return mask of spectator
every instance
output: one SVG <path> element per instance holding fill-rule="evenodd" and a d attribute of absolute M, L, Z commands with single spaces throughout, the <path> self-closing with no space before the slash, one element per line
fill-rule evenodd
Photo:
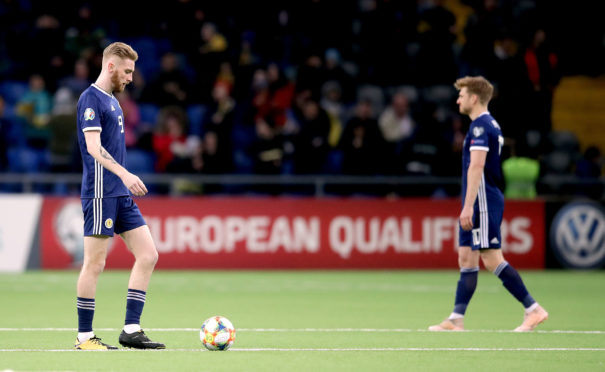
<path fill-rule="evenodd" d="M 384 141 L 377 122 L 373 117 L 371 102 L 363 100 L 357 104 L 354 117 L 350 119 L 346 125 L 341 138 L 339 146 L 343 154 L 343 160 L 342 169 L 345 174 L 363 175 L 378 174 L 382 173 L 384 149 Z"/>
<path fill-rule="evenodd" d="M 325 80 L 321 57 L 315 53 L 310 53 L 303 64 L 298 67 L 296 81 L 296 91 L 298 92 L 306 90 L 310 90 L 312 94 L 312 98 L 315 100 L 319 99 L 321 92 L 321 87 Z"/>
<path fill-rule="evenodd" d="M 78 59 L 75 64 L 74 67 L 73 75 L 62 79 L 59 82 L 59 87 L 65 87 L 69 89 L 73 97 L 79 97 L 83 91 L 89 87 L 91 83 L 89 76 L 89 68 L 86 60 L 82 59 Z"/>
<path fill-rule="evenodd" d="M 466 39 L 466 43 L 463 48 L 461 58 L 465 64 L 465 74 L 474 75 L 484 75 L 493 68 L 494 58 L 494 44 L 499 36 L 499 34 L 504 27 L 505 21 L 502 9 L 498 5 L 498 0 L 483 0 L 478 10 L 468 18 L 464 32 Z"/>
<path fill-rule="evenodd" d="M 546 33 L 544 29 L 538 28 L 532 35 L 531 40 L 524 53 L 524 59 L 527 71 L 527 75 L 533 86 L 533 93 L 531 97 L 533 125 L 537 125 L 537 130 L 544 134 L 551 130 L 551 120 L 552 102 L 554 90 L 560 79 L 560 75 L 557 56 L 551 48 L 548 42 Z"/>
<path fill-rule="evenodd" d="M 420 47 L 418 56 L 419 74 L 419 84 L 424 85 L 449 84 L 450 81 L 454 80 L 457 74 L 457 68 L 454 57 L 453 48 L 453 44 L 455 40 L 455 18 L 453 14 L 443 6 L 444 0 L 433 0 L 433 6 L 425 10 L 420 14 L 419 31 L 419 37 Z"/>
<path fill-rule="evenodd" d="M 284 75 L 276 63 L 270 63 L 267 68 L 267 78 L 269 85 L 269 95 L 265 115 L 270 115 L 275 123 L 277 127 L 283 127 L 286 121 L 286 114 L 291 105 L 294 93 L 294 86 Z"/>
<path fill-rule="evenodd" d="M 330 126 L 329 143 L 331 147 L 337 147 L 343 128 L 343 123 L 345 122 L 346 112 L 346 108 L 342 101 L 342 90 L 340 85 L 337 81 L 329 80 L 322 87 L 322 98 L 319 105 L 326 111 L 330 119 Z"/>
<path fill-rule="evenodd" d="M 52 101 L 50 93 L 45 89 L 45 82 L 42 76 L 34 73 L 29 80 L 29 89 L 23 97 L 19 101 L 17 105 L 17 111 L 20 116 L 26 119 L 27 122 L 37 128 L 45 127 L 49 120 L 52 107 Z"/>
<path fill-rule="evenodd" d="M 330 130 L 330 120 L 327 113 L 322 109 L 316 101 L 309 100 L 304 103 L 302 110 L 302 118 L 299 124 L 300 128 L 299 133 L 295 135 L 294 142 L 294 168 L 296 173 L 303 174 L 316 174 L 321 173 L 329 148 L 328 137 Z"/>
<path fill-rule="evenodd" d="M 170 106 L 161 110 L 156 131 L 153 135 L 153 148 L 157 155 L 156 168 L 157 172 L 163 172 L 172 170 L 181 169 L 181 162 L 190 159 L 193 152 L 194 152 L 196 143 L 195 139 L 188 140 L 186 126 L 186 113 L 180 108 L 176 106 Z"/>
<path fill-rule="evenodd" d="M 540 164 L 537 160 L 523 156 L 523 152 L 519 152 L 520 149 L 514 140 L 510 141 L 510 156 L 502 162 L 502 171 L 504 178 L 505 186 L 504 195 L 506 198 L 527 199 L 533 199 L 537 196 L 536 187 L 536 183 L 540 173 Z"/>
<path fill-rule="evenodd" d="M 63 87 L 58 89 L 54 96 L 54 100 L 52 114 L 47 125 L 49 131 L 48 158 L 51 172 L 71 172 L 76 170 L 80 161 L 77 155 L 77 136 L 75 123 L 77 119 L 76 114 L 77 101 L 68 87 Z"/>
<path fill-rule="evenodd" d="M 172 53 L 167 53 L 162 56 L 161 63 L 161 70 L 149 85 L 146 94 L 145 91 L 143 101 L 152 102 L 162 107 L 169 106 L 179 106 L 185 108 L 189 101 L 189 80 L 182 70 L 176 55 Z"/>
<path fill-rule="evenodd" d="M 326 81 L 336 81 L 341 88 L 341 92 L 342 100 L 347 103 L 354 101 L 355 97 L 355 83 L 353 78 L 343 67 L 340 52 L 334 48 L 328 48 L 325 53 L 325 66 L 323 80 Z"/>
<path fill-rule="evenodd" d="M 260 118 L 255 122 L 256 137 L 250 148 L 250 152 L 253 159 L 253 172 L 256 174 L 280 174 L 282 171 L 284 157 L 283 142 L 282 136 L 270 119 Z"/>
<path fill-rule="evenodd" d="M 204 22 L 200 30 L 200 41 L 199 46 L 193 58 L 194 67 L 197 71 L 197 81 L 198 93 L 200 93 L 200 97 L 195 97 L 207 102 L 211 98 L 209 94 L 219 72 L 220 65 L 228 59 L 227 49 L 229 45 L 225 36 L 218 32 L 216 25 L 210 22 Z"/>
<path fill-rule="evenodd" d="M 141 117 L 138 105 L 135 100 L 132 99 L 128 90 L 123 90 L 122 92 L 116 93 L 116 97 L 124 114 L 124 127 L 125 143 L 127 147 L 135 147 L 137 144 L 139 136 L 145 128 L 140 128 L 141 121 Z"/>
<path fill-rule="evenodd" d="M 600 177 L 602 173 L 601 154 L 599 148 L 595 146 L 589 146 L 585 151 L 583 157 L 577 162 L 576 167 L 576 175 L 581 178 L 591 178 L 596 179 Z"/>
<path fill-rule="evenodd" d="M 598 181 L 602 174 L 602 162 L 601 153 L 598 147 L 594 146 L 588 146 L 586 149 L 582 158 L 577 161 L 575 174 L 583 181 L 587 183 L 579 186 L 578 194 L 599 200 L 603 195 L 604 189 L 603 183 Z"/>
<path fill-rule="evenodd" d="M 29 84 L 29 89 L 17 104 L 17 113 L 25 122 L 25 136 L 28 145 L 32 147 L 42 149 L 46 147 L 49 141 L 50 133 L 47 126 L 50 120 L 52 105 L 52 99 L 50 93 L 46 90 L 44 79 L 39 74 L 35 74 L 30 77 Z"/>
<path fill-rule="evenodd" d="M 445 133 L 442 123 L 438 119 L 438 105 L 431 103 L 425 103 L 419 116 L 418 122 L 419 124 L 412 143 L 401 155 L 402 163 L 405 163 L 406 173 L 410 175 L 419 175 L 426 176 L 435 175 L 440 176 L 448 173 L 447 163 L 442 160 L 452 158 L 450 148 L 446 142 Z"/>
<path fill-rule="evenodd" d="M 209 119 L 205 126 L 205 133 L 203 139 L 205 172 L 220 173 L 228 173 L 232 171 L 232 158 L 233 148 L 231 138 L 234 125 L 235 102 L 229 93 L 229 86 L 225 83 L 218 83 L 214 86 L 212 94 L 214 102 L 209 112 Z"/>
<path fill-rule="evenodd" d="M 533 88 L 527 76 L 525 64 L 521 55 L 518 50 L 519 46 L 510 34 L 504 34 L 497 39 L 494 49 L 495 61 L 489 75 L 493 77 L 496 88 L 496 93 L 490 104 L 490 111 L 497 117 L 499 122 L 505 130 L 506 136 L 514 139 L 518 150 L 524 152 L 523 147 L 527 147 L 525 136 L 531 120 L 526 114 L 530 109 L 530 99 Z"/>
<path fill-rule="evenodd" d="M 394 145 L 399 144 L 413 137 L 416 128 L 416 124 L 409 112 L 409 100 L 405 93 L 397 92 L 392 97 L 391 105 L 384 110 L 378 120 L 380 129 L 385 140 Z"/>

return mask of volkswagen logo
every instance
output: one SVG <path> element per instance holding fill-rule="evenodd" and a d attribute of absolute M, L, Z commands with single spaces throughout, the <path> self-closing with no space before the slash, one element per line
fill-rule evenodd
<path fill-rule="evenodd" d="M 605 262 L 605 212 L 602 206 L 595 203 L 585 202 L 573 202 L 564 206 L 555 216 L 550 231 L 551 246 L 556 257 L 563 266 L 570 268 L 585 269 L 602 267 Z"/>

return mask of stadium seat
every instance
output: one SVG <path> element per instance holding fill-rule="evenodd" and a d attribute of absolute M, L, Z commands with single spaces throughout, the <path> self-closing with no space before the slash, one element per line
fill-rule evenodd
<path fill-rule="evenodd" d="M 139 109 L 141 118 L 141 122 L 151 124 L 155 124 L 157 119 L 158 114 L 160 110 L 156 105 L 147 103 L 143 103 L 139 105 Z"/>
<path fill-rule="evenodd" d="M 155 155 L 147 151 L 136 149 L 128 149 L 126 157 L 127 169 L 131 172 L 137 174 L 154 173 Z"/>
<path fill-rule="evenodd" d="M 371 102 L 374 113 L 379 113 L 383 111 L 384 105 L 385 100 L 384 93 L 381 87 L 373 85 L 363 85 L 358 88 L 357 93 L 357 101 L 367 100 Z"/>
<path fill-rule="evenodd" d="M 40 151 L 39 151 L 25 147 L 12 147 L 7 150 L 8 170 L 9 172 L 20 173 L 34 173 L 40 171 L 44 168 L 44 154 Z"/>
<path fill-rule="evenodd" d="M 427 101 L 439 104 L 448 105 L 455 101 L 456 91 L 453 86 L 451 87 L 447 85 L 437 85 L 424 88 L 422 92 L 423 98 Z"/>
<path fill-rule="evenodd" d="M 207 108 L 203 105 L 191 105 L 187 107 L 187 114 L 189 121 L 189 134 L 193 135 L 202 136 L 203 132 L 203 127 L 204 121 L 206 114 Z"/>
<path fill-rule="evenodd" d="M 343 156 L 342 151 L 338 150 L 331 150 L 328 154 L 326 158 L 325 162 L 323 166 L 322 173 L 332 175 L 336 174 L 340 174 L 342 170 L 342 162 Z"/>
<path fill-rule="evenodd" d="M 3 96 L 7 104 L 13 105 L 17 103 L 25 94 L 28 91 L 29 87 L 27 82 L 17 81 L 7 81 L 0 83 L 0 95 Z"/>
<path fill-rule="evenodd" d="M 565 151 L 555 151 L 548 154 L 544 157 L 544 167 L 545 173 L 550 174 L 567 174 L 571 172 L 571 168 L 573 163 L 572 155 Z"/>
<path fill-rule="evenodd" d="M 554 131 L 548 134 L 549 143 L 551 147 L 551 150 L 556 151 L 576 152 L 579 151 L 579 140 L 573 132 L 569 131 Z"/>
<path fill-rule="evenodd" d="M 417 102 L 419 97 L 419 95 L 418 91 L 415 86 L 407 85 L 401 85 L 403 86 L 398 86 L 389 88 L 388 92 L 390 97 L 391 97 L 396 93 L 404 93 L 411 103 Z"/>

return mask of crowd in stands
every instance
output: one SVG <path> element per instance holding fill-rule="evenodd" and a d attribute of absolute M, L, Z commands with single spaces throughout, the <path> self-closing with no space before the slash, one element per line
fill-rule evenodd
<path fill-rule="evenodd" d="M 518 152 L 533 159 L 543 154 L 551 127 L 550 117 L 553 93 L 562 74 L 559 52 L 551 41 L 549 26 L 539 1 L 475 0 L 430 0 L 408 1 L 364 0 L 349 2 L 314 0 L 209 3 L 189 0 L 165 1 L 150 6 L 114 0 L 85 2 L 67 1 L 60 7 L 50 1 L 0 1 L 0 170 L 12 172 L 79 172 L 81 167 L 75 139 L 77 97 L 98 77 L 103 47 L 114 41 L 128 42 L 139 54 L 133 81 L 124 92 L 116 95 L 124 112 L 129 166 L 138 171 L 207 174 L 323 174 L 460 176 L 460 154 L 468 120 L 457 112 L 454 79 L 466 75 L 483 75 L 495 84 L 496 94 L 489 108 Z M 576 168 L 584 175 L 602 174 L 592 163 L 601 154 L 595 147 Z"/>

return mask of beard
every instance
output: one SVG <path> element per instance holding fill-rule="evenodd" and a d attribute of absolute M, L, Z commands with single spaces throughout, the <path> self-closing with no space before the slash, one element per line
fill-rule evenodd
<path fill-rule="evenodd" d="M 459 106 L 459 112 L 464 115 L 468 115 L 470 114 L 472 110 L 471 109 L 467 107 Z"/>
<path fill-rule="evenodd" d="M 124 91 L 124 86 L 120 81 L 117 70 L 112 74 L 111 79 L 112 87 L 112 91 L 115 92 L 119 93 Z"/>

